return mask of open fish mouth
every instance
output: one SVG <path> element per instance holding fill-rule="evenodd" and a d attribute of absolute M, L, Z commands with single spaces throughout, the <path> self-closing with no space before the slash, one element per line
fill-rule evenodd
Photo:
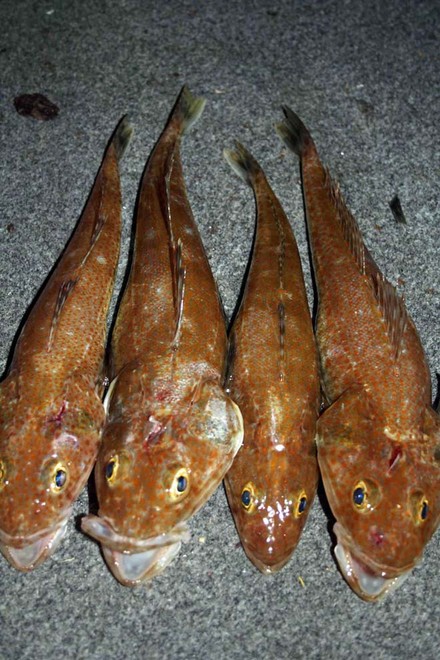
<path fill-rule="evenodd" d="M 92 514 L 82 519 L 81 526 L 83 531 L 101 543 L 103 554 L 107 564 L 116 579 L 125 586 L 136 586 L 151 579 L 159 574 L 170 564 L 180 551 L 181 543 L 189 540 L 190 534 L 186 525 L 182 524 L 177 525 L 169 532 L 145 539 L 138 539 L 119 534 L 108 521 Z"/>
<path fill-rule="evenodd" d="M 397 573 L 394 569 L 395 575 L 390 576 L 390 571 L 385 570 L 355 555 L 349 546 L 345 537 L 346 536 L 341 525 L 337 522 L 334 527 L 334 532 L 337 536 L 338 542 L 334 549 L 335 556 L 338 562 L 339 567 L 345 579 L 354 592 L 365 601 L 376 601 L 381 599 L 386 595 L 398 588 L 411 572 L 412 566 Z"/>
<path fill-rule="evenodd" d="M 15 568 L 23 572 L 28 572 L 34 569 L 38 566 L 57 549 L 66 532 L 69 514 L 53 529 L 29 536 L 20 538 L 12 537 L 0 531 L 0 550 L 8 562 Z"/>
<path fill-rule="evenodd" d="M 181 546 L 181 541 L 152 550 L 134 553 L 120 552 L 112 549 L 106 546 L 102 546 L 104 557 L 107 564 L 115 578 L 123 585 L 133 587 L 149 580 L 163 572 L 165 568 L 169 565 L 178 554 Z"/>

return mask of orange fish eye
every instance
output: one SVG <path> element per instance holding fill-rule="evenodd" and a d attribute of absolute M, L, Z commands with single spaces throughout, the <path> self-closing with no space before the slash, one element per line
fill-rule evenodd
<path fill-rule="evenodd" d="M 52 492 L 58 494 L 64 490 L 68 482 L 68 470 L 66 465 L 61 462 L 57 462 L 51 470 L 50 483 L 50 488 Z"/>
<path fill-rule="evenodd" d="M 6 482 L 6 466 L 4 462 L 5 461 L 0 460 L 0 490 L 5 486 Z"/>
<path fill-rule="evenodd" d="M 243 507 L 248 513 L 252 513 L 255 509 L 257 504 L 256 497 L 256 492 L 255 485 L 251 482 L 247 482 L 243 488 L 241 494 L 241 502 Z"/>
<path fill-rule="evenodd" d="M 171 485 L 168 491 L 170 497 L 173 502 L 177 502 L 180 501 L 186 497 L 189 491 L 190 483 L 188 470 L 184 467 L 180 467 L 174 475 L 172 480 Z"/>
<path fill-rule="evenodd" d="M 294 514 L 296 518 L 300 517 L 305 511 L 307 507 L 307 496 L 304 490 L 302 491 L 301 491 L 297 499 L 294 511 Z"/>

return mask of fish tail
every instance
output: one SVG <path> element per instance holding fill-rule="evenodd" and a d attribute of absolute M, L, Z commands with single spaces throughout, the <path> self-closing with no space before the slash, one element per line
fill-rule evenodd
<path fill-rule="evenodd" d="M 291 109 L 286 106 L 282 106 L 285 117 L 283 122 L 276 124 L 275 128 L 277 133 L 288 148 L 301 157 L 306 147 L 313 143 L 312 139 L 308 130 L 299 117 Z"/>
<path fill-rule="evenodd" d="M 128 120 L 127 116 L 123 116 L 118 125 L 113 135 L 112 139 L 112 143 L 115 149 L 118 161 L 120 161 L 123 156 L 133 134 L 133 129 L 131 125 Z"/>
<path fill-rule="evenodd" d="M 171 115 L 171 120 L 178 122 L 181 134 L 186 133 L 189 129 L 199 118 L 202 113 L 206 103 L 206 99 L 193 96 L 186 85 L 184 85 L 179 95 Z"/>
<path fill-rule="evenodd" d="M 230 149 L 224 149 L 223 153 L 226 160 L 232 169 L 247 183 L 252 187 L 258 174 L 262 173 L 261 167 L 255 158 L 236 140 L 234 150 Z"/>

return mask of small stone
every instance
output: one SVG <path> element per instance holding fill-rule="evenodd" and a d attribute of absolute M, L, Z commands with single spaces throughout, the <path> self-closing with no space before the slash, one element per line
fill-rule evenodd
<path fill-rule="evenodd" d="M 34 94 L 25 94 L 18 96 L 14 99 L 14 105 L 19 115 L 32 117 L 37 120 L 46 121 L 55 118 L 59 112 L 59 108 L 42 94 L 36 93 Z"/>

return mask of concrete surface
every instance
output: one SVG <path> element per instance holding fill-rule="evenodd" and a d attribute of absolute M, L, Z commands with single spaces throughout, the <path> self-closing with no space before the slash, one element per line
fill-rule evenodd
<path fill-rule="evenodd" d="M 124 268 L 136 192 L 143 166 L 183 83 L 208 100 L 203 117 L 184 141 L 183 160 L 190 200 L 229 316 L 235 305 L 250 247 L 254 218 L 253 196 L 222 160 L 222 149 L 238 137 L 260 160 L 294 227 L 311 291 L 298 165 L 282 146 L 273 129 L 283 102 L 291 106 L 309 126 L 322 156 L 339 182 L 377 262 L 404 294 L 424 344 L 436 389 L 435 372 L 440 371 L 438 337 L 440 321 L 439 124 L 439 3 L 426 0 L 392 0 L 385 2 L 355 0 L 194 2 L 21 0 L 0 3 L 0 170 L 1 176 L 0 213 L 0 358 L 4 367 L 18 324 L 65 243 L 84 204 L 109 137 L 122 114 L 129 113 L 136 133 L 122 166 L 125 229 L 121 276 Z M 119 586 L 107 569 L 96 545 L 79 531 L 78 517 L 88 511 L 87 492 L 79 498 L 63 544 L 55 555 L 33 573 L 21 575 L 0 559 L 0 658 L 141 658 L 145 659 L 400 658 L 440 658 L 439 534 L 427 546 L 424 560 L 397 592 L 379 604 L 365 604 L 353 594 L 339 573 L 331 552 L 330 521 L 317 498 L 298 549 L 288 566 L 273 578 L 260 575 L 242 552 L 222 487 L 191 522 L 192 538 L 171 567 L 146 587 L 132 590 Z M 41 92 L 60 107 L 58 118 L 42 123 L 16 114 L 13 97 L 26 92 Z M 398 193 L 408 225 L 396 224 L 387 203 Z"/>

